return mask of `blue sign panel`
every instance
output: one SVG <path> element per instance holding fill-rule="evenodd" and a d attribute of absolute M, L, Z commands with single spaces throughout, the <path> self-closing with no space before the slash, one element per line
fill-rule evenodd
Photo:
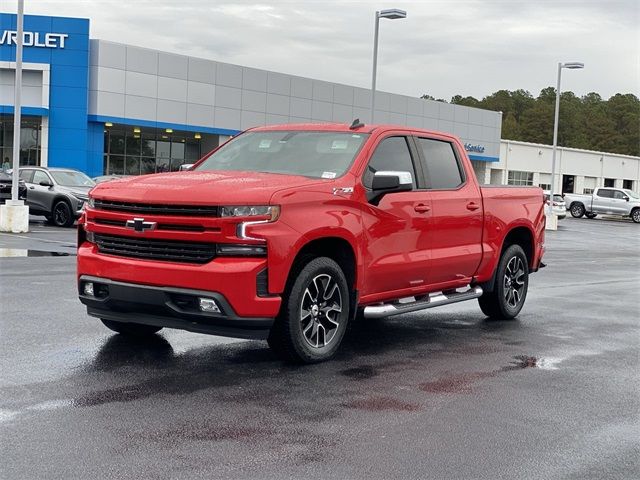
<path fill-rule="evenodd" d="M 99 175 L 102 170 L 102 154 L 97 155 L 91 146 L 97 133 L 90 129 L 88 124 L 89 24 L 88 19 L 24 15 L 24 39 L 23 62 L 48 64 L 50 69 L 49 108 L 33 109 L 23 108 L 23 114 L 38 114 L 42 116 L 48 115 L 48 166 L 77 168 L 91 175 Z M 0 14 L 0 61 L 15 61 L 16 25 L 16 14 Z M 13 105 L 1 105 L 0 113 L 13 113 Z"/>

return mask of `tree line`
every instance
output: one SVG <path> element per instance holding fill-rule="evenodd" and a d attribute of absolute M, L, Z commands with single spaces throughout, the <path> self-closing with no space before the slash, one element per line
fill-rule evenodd
<path fill-rule="evenodd" d="M 593 92 L 581 97 L 576 96 L 572 91 L 562 92 L 560 99 L 560 115 L 558 137 L 558 145 L 568 147 L 640 156 L 640 100 L 633 94 L 616 94 L 605 100 L 597 93 Z M 554 115 L 556 95 L 555 87 L 546 87 L 535 97 L 527 90 L 500 90 L 479 100 L 471 96 L 454 95 L 449 102 L 425 94 L 421 98 L 426 99 L 502 112 L 502 139 L 548 144 L 552 144 Z"/>

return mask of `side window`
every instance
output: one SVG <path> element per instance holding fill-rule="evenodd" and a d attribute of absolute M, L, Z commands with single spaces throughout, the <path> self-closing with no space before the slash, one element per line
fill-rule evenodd
<path fill-rule="evenodd" d="M 456 188 L 463 183 L 463 177 L 462 172 L 451 143 L 444 141 L 422 138 L 418 138 L 418 144 L 423 154 L 426 165 L 427 182 L 431 189 L 452 189 Z"/>
<path fill-rule="evenodd" d="M 416 184 L 415 172 L 406 137 L 390 137 L 381 141 L 376 148 L 363 177 L 363 183 L 365 187 L 371 188 L 374 175 L 376 171 L 403 171 L 410 172 L 412 176 L 414 189 Z"/>
<path fill-rule="evenodd" d="M 45 172 L 39 170 L 35 170 L 34 172 L 33 179 L 32 183 L 37 184 L 38 184 L 42 181 L 50 182 L 50 180 L 46 173 L 43 173 Z"/>
<path fill-rule="evenodd" d="M 613 193 L 611 190 L 603 189 L 599 189 L 597 194 L 599 197 L 608 198 L 613 198 Z"/>
<path fill-rule="evenodd" d="M 30 169 L 20 170 L 19 175 L 20 179 L 27 183 L 32 183 L 32 179 L 34 171 Z"/>
<path fill-rule="evenodd" d="M 613 192 L 613 198 L 616 199 L 621 199 L 621 200 L 625 198 L 625 194 L 623 192 L 616 190 L 614 191 Z"/>

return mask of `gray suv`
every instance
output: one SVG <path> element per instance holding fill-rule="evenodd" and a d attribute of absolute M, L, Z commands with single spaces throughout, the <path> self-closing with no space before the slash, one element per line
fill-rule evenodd
<path fill-rule="evenodd" d="M 30 167 L 20 168 L 20 179 L 26 183 L 27 189 L 26 203 L 29 207 L 31 214 L 45 216 L 49 222 L 57 226 L 70 227 L 81 214 L 83 205 L 88 199 L 88 193 L 95 184 L 93 180 L 83 173 L 77 170 L 58 168 Z"/>

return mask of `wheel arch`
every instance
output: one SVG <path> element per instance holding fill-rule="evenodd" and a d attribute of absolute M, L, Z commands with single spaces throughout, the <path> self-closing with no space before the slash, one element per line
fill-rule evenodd
<path fill-rule="evenodd" d="M 534 267 L 533 263 L 535 259 L 535 235 L 531 227 L 523 225 L 517 225 L 511 227 L 504 238 L 500 249 L 500 253 L 496 260 L 494 270 L 490 280 L 481 284 L 483 290 L 489 292 L 493 291 L 499 263 L 505 250 L 515 244 L 521 246 L 525 254 L 530 272 Z"/>
<path fill-rule="evenodd" d="M 340 236 L 326 236 L 308 240 L 300 246 L 293 260 L 287 277 L 286 288 L 289 288 L 291 284 L 294 280 L 297 272 L 302 268 L 305 263 L 305 259 L 321 257 L 327 257 L 335 261 L 341 268 L 346 278 L 350 291 L 350 311 L 355 312 L 358 301 L 358 282 L 360 278 L 356 253 L 354 246 L 350 241 Z"/>

